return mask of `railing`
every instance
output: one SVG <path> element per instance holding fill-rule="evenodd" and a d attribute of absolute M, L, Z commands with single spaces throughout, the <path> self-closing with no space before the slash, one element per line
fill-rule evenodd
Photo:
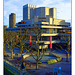
<path fill-rule="evenodd" d="M 4 60 L 4 66 L 6 67 L 14 73 L 14 75 L 31 75 L 28 73 L 24 71 L 26 70 L 23 71 L 18 68 L 15 68 L 15 65 L 10 62 L 6 60 Z"/>
<path fill-rule="evenodd" d="M 17 75 L 20 75 L 21 72 L 17 69 L 15 67 L 14 68 L 12 64 L 7 61 L 5 62 L 4 60 L 4 66 L 5 66 L 10 70 Z"/>

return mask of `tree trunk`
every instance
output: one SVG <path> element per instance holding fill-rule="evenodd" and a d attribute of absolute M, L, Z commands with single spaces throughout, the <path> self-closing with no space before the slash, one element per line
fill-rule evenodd
<path fill-rule="evenodd" d="M 38 64 L 39 54 L 39 50 L 38 48 L 37 55 L 36 66 L 36 70 L 38 70 Z"/>
<path fill-rule="evenodd" d="M 4 45 L 4 57 L 5 55 L 5 43 Z"/>
<path fill-rule="evenodd" d="M 23 62 L 23 55 L 21 55 L 21 69 L 25 68 L 24 67 Z"/>
<path fill-rule="evenodd" d="M 13 59 L 13 49 L 11 49 L 11 59 Z"/>
<path fill-rule="evenodd" d="M 66 58 L 66 62 L 69 62 L 69 53 L 67 51 Z"/>
<path fill-rule="evenodd" d="M 23 51 L 23 47 L 20 48 L 20 52 L 22 55 Z"/>
<path fill-rule="evenodd" d="M 8 45 L 8 50 L 9 48 L 9 43 Z"/>
<path fill-rule="evenodd" d="M 21 63 L 23 63 L 23 55 L 21 55 Z"/>
<path fill-rule="evenodd" d="M 36 70 L 38 70 L 38 61 L 36 61 Z"/>
<path fill-rule="evenodd" d="M 21 55 L 22 53 L 22 51 L 20 50 Z"/>
<path fill-rule="evenodd" d="M 42 48 L 42 54 L 43 52 L 43 46 Z"/>

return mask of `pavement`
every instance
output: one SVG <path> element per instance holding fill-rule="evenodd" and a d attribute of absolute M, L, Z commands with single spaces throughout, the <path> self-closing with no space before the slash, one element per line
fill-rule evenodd
<path fill-rule="evenodd" d="M 56 50 L 53 50 L 51 51 L 50 52 L 56 55 L 58 55 L 62 57 L 64 59 L 62 61 L 54 64 L 47 64 L 45 63 L 39 64 L 39 70 L 37 70 L 33 69 L 37 67 L 36 66 L 32 69 L 27 69 L 32 75 L 52 75 L 54 74 L 50 74 L 51 73 L 53 72 L 54 67 L 58 67 L 56 68 L 61 67 L 61 75 L 71 75 L 71 54 L 69 57 L 69 62 L 66 62 L 66 54 L 63 53 Z M 50 73 L 49 74 L 45 74 L 48 73 Z M 48 53 L 49 53 L 49 52 L 48 51 Z"/>
<path fill-rule="evenodd" d="M 66 55 L 64 51 L 63 53 L 57 50 L 51 50 L 46 53 L 49 53 L 50 52 L 56 55 L 58 55 L 62 57 L 64 59 L 62 61 L 54 64 L 47 64 L 45 63 L 39 64 L 39 70 L 35 70 L 36 66 L 35 64 L 35 66 L 31 68 L 29 67 L 26 69 L 30 74 L 35 75 L 46 75 L 46 73 L 53 72 L 53 68 L 56 67 L 61 67 L 61 75 L 71 75 L 71 56 L 70 54 L 69 61 L 70 62 L 66 62 Z M 15 48 L 14 51 L 14 53 L 18 53 L 19 54 L 20 52 L 21 51 L 17 48 Z M 10 57 L 10 53 L 11 51 L 7 48 L 6 47 L 6 52 Z M 15 55 L 14 54 L 14 56 L 15 56 Z M 21 55 L 19 55 L 19 56 L 20 56 Z M 51 73 L 51 75 L 52 75 L 52 74 Z"/>
<path fill-rule="evenodd" d="M 71 63 L 63 62 L 58 62 L 60 63 L 50 64 L 40 64 L 39 66 L 39 70 L 32 69 L 28 69 L 28 72 L 29 70 L 32 74 L 33 75 L 46 75 L 46 73 L 53 72 L 53 68 L 56 67 L 61 67 L 61 75 L 71 75 Z"/>

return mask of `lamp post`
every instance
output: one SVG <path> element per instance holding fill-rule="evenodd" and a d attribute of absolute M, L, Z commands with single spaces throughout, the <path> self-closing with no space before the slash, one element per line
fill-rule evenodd
<path fill-rule="evenodd" d="M 24 69 L 25 67 L 23 64 L 23 55 L 25 54 L 21 54 L 21 69 Z"/>

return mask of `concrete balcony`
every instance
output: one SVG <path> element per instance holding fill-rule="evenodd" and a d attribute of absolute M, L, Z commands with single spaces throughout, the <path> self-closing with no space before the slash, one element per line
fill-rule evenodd
<path fill-rule="evenodd" d="M 53 34 L 49 33 L 42 33 L 41 36 L 55 36 L 59 34 L 57 33 L 51 33 Z"/>
<path fill-rule="evenodd" d="M 50 41 L 41 41 L 38 43 L 44 43 L 45 45 L 50 44 Z M 60 40 L 53 40 L 52 43 L 60 43 Z"/>
<path fill-rule="evenodd" d="M 42 49 L 48 48 L 48 45 L 42 45 L 44 46 L 39 46 L 39 49 L 41 49 L 44 48 Z"/>
<path fill-rule="evenodd" d="M 71 27 L 67 27 L 57 26 L 53 26 L 41 25 L 41 29 L 42 28 L 54 29 L 52 28 L 60 29 L 71 29 Z"/>
<path fill-rule="evenodd" d="M 41 25 L 41 28 L 59 28 L 60 29 L 64 27 L 58 26 L 51 26 Z"/>

